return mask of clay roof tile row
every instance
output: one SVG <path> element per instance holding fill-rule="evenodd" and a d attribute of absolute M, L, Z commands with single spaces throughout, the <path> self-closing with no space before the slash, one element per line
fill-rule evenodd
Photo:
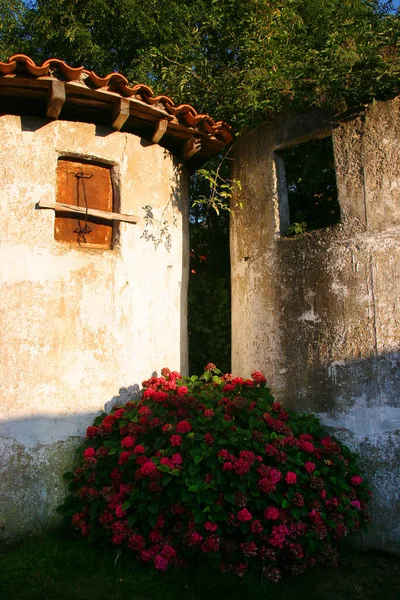
<path fill-rule="evenodd" d="M 94 89 L 110 91 L 118 94 L 123 97 L 134 97 L 152 106 L 157 105 L 161 107 L 169 114 L 177 118 L 179 122 L 190 127 L 198 127 L 200 124 L 207 134 L 223 139 L 226 144 L 233 140 L 230 126 L 223 121 L 216 121 L 206 114 L 198 114 L 192 105 L 186 104 L 176 106 L 172 99 L 165 95 L 155 96 L 153 90 L 145 84 L 139 84 L 131 86 L 125 76 L 117 72 L 110 73 L 104 77 L 100 77 L 95 73 L 82 67 L 73 68 L 62 60 L 55 58 L 48 59 L 39 66 L 28 56 L 21 54 L 17 54 L 10 57 L 8 62 L 0 62 L 0 76 L 25 73 L 36 78 L 52 76 L 56 78 L 62 78 L 67 81 L 80 82 Z"/>

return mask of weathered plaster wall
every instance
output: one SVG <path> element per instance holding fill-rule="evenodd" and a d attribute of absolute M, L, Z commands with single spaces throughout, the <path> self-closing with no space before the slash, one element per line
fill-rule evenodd
<path fill-rule="evenodd" d="M 289 238 L 280 235 L 282 213 L 278 196 L 278 181 L 274 151 L 287 145 L 332 130 L 329 115 L 318 113 L 283 118 L 254 130 L 238 144 L 235 155 L 234 176 L 242 181 L 244 209 L 235 215 L 231 227 L 233 360 L 232 371 L 246 376 L 256 368 L 266 373 L 274 394 L 288 406 L 318 412 L 326 425 L 333 428 L 338 436 L 363 455 L 363 463 L 375 489 L 374 506 L 374 522 L 365 540 L 370 546 L 400 551 L 400 319 L 399 308 L 400 286 L 400 164 L 398 147 L 400 136 L 400 98 L 369 106 L 365 114 L 333 126 L 334 149 L 341 218 L 341 223 L 333 227 Z"/>
<path fill-rule="evenodd" d="M 0 499 L 0 531 L 6 536 L 47 524 L 54 518 L 54 510 L 64 494 L 60 476 L 71 460 L 73 449 L 93 417 L 121 391 L 124 398 L 153 373 L 165 366 L 187 372 L 186 294 L 188 271 L 188 231 L 186 177 L 175 164 L 170 153 L 133 135 L 101 129 L 91 124 L 2 116 L 0 120 L 0 188 L 1 324 Z M 61 156 L 74 156 L 92 159 L 112 165 L 121 212 L 142 216 L 142 222 L 137 225 L 120 223 L 113 250 L 86 249 L 54 241 L 54 211 L 34 208 L 39 200 L 55 201 L 57 159 Z"/>

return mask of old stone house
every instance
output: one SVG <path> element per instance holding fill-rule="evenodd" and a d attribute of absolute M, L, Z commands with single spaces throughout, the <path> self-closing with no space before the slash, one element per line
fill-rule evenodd
<path fill-rule="evenodd" d="M 234 177 L 241 180 L 243 209 L 237 212 L 231 226 L 232 328 L 232 372 L 246 375 L 258 368 L 266 374 L 275 396 L 287 406 L 318 413 L 324 423 L 352 448 L 359 452 L 374 489 L 373 523 L 365 541 L 371 546 L 400 551 L 400 317 L 399 308 L 400 286 L 400 96 L 384 102 L 377 102 L 337 116 L 320 112 L 283 116 L 258 128 L 239 141 L 234 150 Z M 326 175 L 330 166 L 314 161 L 314 172 L 292 176 L 292 156 L 311 157 L 313 151 L 325 152 L 318 139 L 331 146 L 333 175 L 337 188 L 337 209 L 333 210 L 334 221 L 297 235 L 286 235 L 295 228 L 290 198 L 305 176 L 316 182 Z"/>
<path fill-rule="evenodd" d="M 39 66 L 27 57 L 19 54 L 0 64 L 1 348 L 0 473 L 0 532 L 7 536 L 49 524 L 63 495 L 61 475 L 70 462 L 73 450 L 92 418 L 119 394 L 133 393 L 154 370 L 167 366 L 187 372 L 188 192 L 188 172 L 222 149 L 231 139 L 228 125 L 199 114 L 189 105 L 176 106 L 168 96 L 157 96 L 145 85 L 130 86 L 122 74 L 114 73 L 102 78 L 83 68 L 73 68 L 54 58 Z"/>
<path fill-rule="evenodd" d="M 131 396 L 151 373 L 165 365 L 187 372 L 188 174 L 232 140 L 228 126 L 164 96 L 156 97 L 146 85 L 132 86 L 117 72 L 102 78 L 82 68 L 74 69 L 54 58 L 39 66 L 22 54 L 0 64 L 1 282 L 2 397 L 0 419 L 0 525 L 5 536 L 49 524 L 62 495 L 61 474 L 70 463 L 72 452 L 94 415 L 113 401 Z M 243 137 L 234 147 L 234 177 L 241 180 L 243 209 L 236 212 L 231 225 L 232 306 L 232 372 L 246 377 L 256 368 L 267 374 L 274 395 L 288 406 L 318 413 L 342 440 L 360 453 L 374 487 L 374 521 L 366 541 L 370 546 L 399 551 L 400 538 L 400 476 L 399 311 L 400 166 L 398 148 L 400 129 L 400 97 L 335 116 L 321 112 L 282 116 Z M 316 143 L 313 152 L 318 155 L 318 139 L 330 149 L 337 197 L 330 221 L 317 220 L 315 229 L 294 235 L 297 225 L 291 200 L 296 187 L 291 171 L 291 149 L 308 160 L 308 143 Z M 330 167 L 314 163 L 325 174 Z"/>

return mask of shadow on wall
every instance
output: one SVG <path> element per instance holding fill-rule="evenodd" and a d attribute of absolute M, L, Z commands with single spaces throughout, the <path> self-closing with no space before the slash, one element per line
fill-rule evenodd
<path fill-rule="evenodd" d="M 14 538 L 29 531 L 37 531 L 56 523 L 59 519 L 56 509 L 62 502 L 66 492 L 66 486 L 62 476 L 74 463 L 75 451 L 82 443 L 87 427 L 92 424 L 95 417 L 103 411 L 94 412 L 83 412 L 71 414 L 40 414 L 8 420 L 0 419 L 0 538 Z M 109 412 L 112 407 L 140 397 L 140 389 L 138 383 L 126 388 L 121 388 L 118 394 L 105 404 L 103 412 Z M 158 376 L 155 371 L 151 376 Z"/>

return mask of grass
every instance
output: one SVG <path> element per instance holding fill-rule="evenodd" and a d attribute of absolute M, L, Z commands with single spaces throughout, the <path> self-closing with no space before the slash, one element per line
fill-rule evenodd
<path fill-rule="evenodd" d="M 189 600 L 263 600 L 362 600 L 395 600 L 400 597 L 400 563 L 396 558 L 379 555 L 366 554 L 354 549 L 345 549 L 338 569 L 327 569 L 317 568 L 301 576 L 291 578 L 277 584 L 264 583 L 251 577 L 241 580 L 235 577 L 221 575 L 216 571 L 202 568 L 162 573 L 133 561 L 127 549 L 119 554 L 116 548 L 95 548 L 82 539 L 71 539 L 66 532 L 49 532 L 41 537 L 28 539 L 13 547 L 0 550 L 0 600 Z"/>

